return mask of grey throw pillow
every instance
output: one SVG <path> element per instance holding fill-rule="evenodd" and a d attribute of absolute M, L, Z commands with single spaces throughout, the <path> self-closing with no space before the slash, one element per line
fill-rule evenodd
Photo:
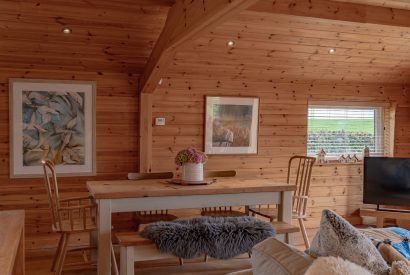
<path fill-rule="evenodd" d="M 321 256 L 330 256 L 341 257 L 364 267 L 377 275 L 382 275 L 389 274 L 389 268 L 379 252 L 369 239 L 361 233 L 349 223 L 331 210 L 325 209 L 322 213 L 320 227 L 312 242 L 311 246 L 309 250 L 309 254 L 314 257 Z"/>

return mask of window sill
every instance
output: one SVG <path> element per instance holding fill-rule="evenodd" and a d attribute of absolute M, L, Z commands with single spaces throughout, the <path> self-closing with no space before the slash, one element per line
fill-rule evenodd
<path fill-rule="evenodd" d="M 353 163 L 341 163 L 337 161 L 329 161 L 325 163 L 319 163 L 315 162 L 314 166 L 347 166 L 358 166 L 363 165 L 364 162 L 362 161 L 357 162 Z"/>

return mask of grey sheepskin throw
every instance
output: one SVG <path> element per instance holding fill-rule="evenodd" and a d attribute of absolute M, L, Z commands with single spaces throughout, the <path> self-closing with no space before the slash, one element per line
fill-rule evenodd
<path fill-rule="evenodd" d="M 381 255 L 370 239 L 360 232 L 344 219 L 331 210 L 326 209 L 322 211 L 320 227 L 313 240 L 309 250 L 309 254 L 314 257 L 321 256 L 331 256 L 343 258 L 366 268 L 376 275 L 385 275 L 389 274 L 389 268 Z"/>
<path fill-rule="evenodd" d="M 271 224 L 257 219 L 253 217 L 202 217 L 187 219 L 179 219 L 169 222 L 158 222 L 150 224 L 141 232 L 142 236 L 154 242 L 157 248 L 164 253 L 169 253 L 182 258 L 189 259 L 201 256 L 206 254 L 214 258 L 221 259 L 228 259 L 250 251 L 254 245 L 270 237 L 275 236 L 275 232 Z"/>

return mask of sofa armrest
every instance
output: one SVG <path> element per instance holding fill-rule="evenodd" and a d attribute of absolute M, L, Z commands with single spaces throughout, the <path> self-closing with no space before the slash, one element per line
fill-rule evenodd
<path fill-rule="evenodd" d="M 269 275 L 273 274 L 278 275 L 303 275 L 313 262 L 313 258 L 291 246 L 279 241 L 274 238 L 269 238 L 253 247 L 251 260 L 254 274 L 261 275 Z"/>
<path fill-rule="evenodd" d="M 232 272 L 225 275 L 253 275 L 252 269 L 245 269 L 247 270 L 242 270 L 234 272 Z"/>

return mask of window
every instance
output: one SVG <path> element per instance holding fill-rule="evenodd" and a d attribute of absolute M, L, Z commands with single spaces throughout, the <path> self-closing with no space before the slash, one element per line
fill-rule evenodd
<path fill-rule="evenodd" d="M 364 147 L 369 146 L 371 156 L 384 156 L 383 122 L 384 118 L 383 111 L 383 107 L 369 107 L 347 106 L 332 106 L 310 105 L 308 111 L 308 137 L 307 150 L 309 155 L 315 155 L 323 148 L 328 156 L 332 156 L 337 157 L 343 154 L 353 154 L 362 155 Z"/>

